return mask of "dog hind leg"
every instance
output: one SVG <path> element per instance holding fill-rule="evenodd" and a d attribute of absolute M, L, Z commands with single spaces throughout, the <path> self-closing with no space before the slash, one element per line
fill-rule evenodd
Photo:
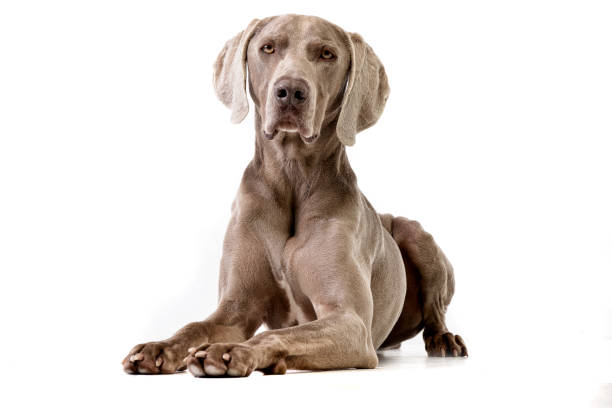
<path fill-rule="evenodd" d="M 462 338 L 449 332 L 445 322 L 445 313 L 454 293 L 455 285 L 453 270 L 452 266 L 431 235 L 423 229 L 419 223 L 403 217 L 392 217 L 389 222 L 390 215 L 381 215 L 381 220 L 400 248 L 406 268 L 407 277 L 416 272 L 416 277 L 419 295 L 418 300 L 421 306 L 423 334 L 426 350 L 429 356 L 468 356 L 467 348 Z M 414 318 L 414 316 L 404 316 L 405 319 Z"/>

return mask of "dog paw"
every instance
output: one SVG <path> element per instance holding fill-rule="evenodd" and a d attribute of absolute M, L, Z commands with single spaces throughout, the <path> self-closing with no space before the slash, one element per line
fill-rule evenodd
<path fill-rule="evenodd" d="M 449 332 L 444 333 L 439 333 L 425 338 L 425 347 L 429 357 L 467 357 L 468 355 L 467 349 L 463 340 L 459 335 L 455 335 Z"/>
<path fill-rule="evenodd" d="M 122 361 L 124 371 L 130 374 L 169 374 L 184 370 L 183 360 L 187 352 L 182 346 L 165 341 L 140 344 L 134 347 Z"/>
<path fill-rule="evenodd" d="M 257 367 L 257 362 L 255 350 L 250 346 L 243 343 L 220 343 L 208 344 L 206 343 L 196 348 L 189 349 L 190 354 L 186 357 L 185 361 L 187 368 L 195 377 L 218 376 L 223 376 L 242 377 L 249 376 Z"/>

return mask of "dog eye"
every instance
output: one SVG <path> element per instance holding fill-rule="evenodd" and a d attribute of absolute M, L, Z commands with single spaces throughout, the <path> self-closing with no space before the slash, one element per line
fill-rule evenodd
<path fill-rule="evenodd" d="M 260 49 L 264 52 L 268 54 L 270 54 L 274 53 L 275 49 L 274 48 L 271 44 L 266 44 Z"/>
<path fill-rule="evenodd" d="M 327 49 L 324 49 L 321 53 L 321 59 L 330 60 L 334 58 L 335 58 L 335 56 L 332 52 Z"/>

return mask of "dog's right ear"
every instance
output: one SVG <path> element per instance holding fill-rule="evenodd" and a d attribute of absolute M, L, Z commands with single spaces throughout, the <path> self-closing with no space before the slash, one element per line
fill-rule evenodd
<path fill-rule="evenodd" d="M 259 19 L 255 19 L 248 25 L 246 29 L 235 36 L 227 42 L 214 63 L 213 70 L 213 83 L 217 96 L 226 106 L 232 110 L 231 123 L 239 123 L 245 118 L 248 113 L 249 108 L 246 90 L 246 76 L 247 66 L 246 62 L 248 45 L 260 21 Z"/>

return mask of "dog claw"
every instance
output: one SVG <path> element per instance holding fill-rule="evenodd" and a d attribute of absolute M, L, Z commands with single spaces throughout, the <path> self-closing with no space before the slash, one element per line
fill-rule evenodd
<path fill-rule="evenodd" d="M 143 360 L 144 359 L 144 355 L 142 353 L 138 353 L 131 356 L 130 359 L 131 362 Z"/>
<path fill-rule="evenodd" d="M 199 351 L 195 353 L 195 357 L 200 358 L 205 358 L 207 354 L 207 352 L 205 351 Z"/>
<path fill-rule="evenodd" d="M 195 352 L 196 348 L 197 347 L 191 347 L 188 349 L 188 353 L 190 353 L 190 354 L 194 352 Z"/>
<path fill-rule="evenodd" d="M 228 353 L 224 353 L 222 357 L 223 360 L 227 362 L 229 362 L 231 358 L 230 354 Z"/>
<path fill-rule="evenodd" d="M 161 356 L 157 358 L 155 363 L 156 367 L 160 367 L 161 366 L 163 362 L 163 358 Z"/>

